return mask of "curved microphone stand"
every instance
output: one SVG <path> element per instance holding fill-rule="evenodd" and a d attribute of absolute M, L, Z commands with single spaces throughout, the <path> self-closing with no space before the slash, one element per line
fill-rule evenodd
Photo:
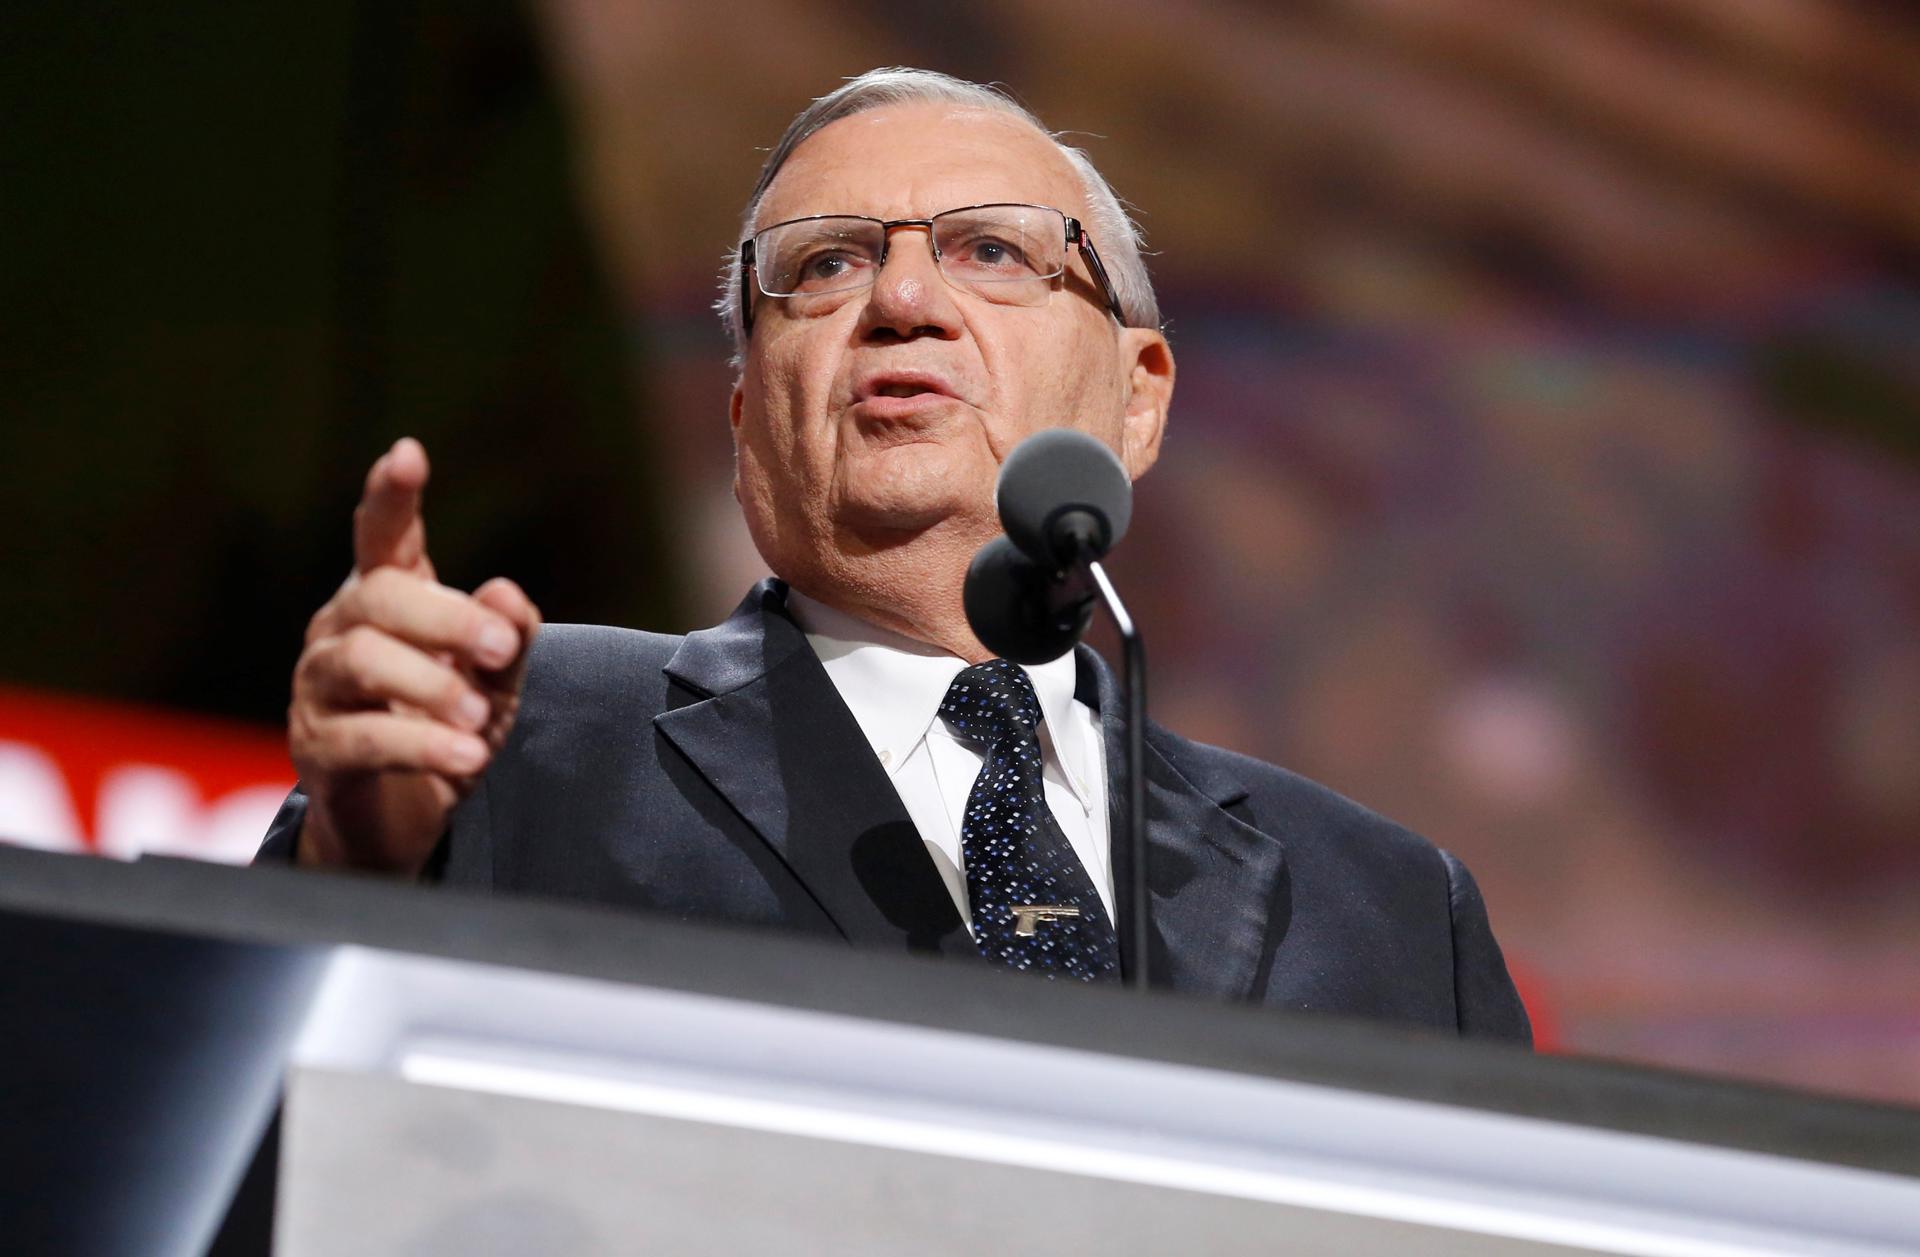
<path fill-rule="evenodd" d="M 1146 702 L 1146 671 L 1142 636 L 1100 561 L 1089 562 L 1088 570 L 1122 641 L 1125 702 L 1126 795 L 1124 825 L 1130 860 L 1129 878 L 1125 890 L 1132 964 L 1125 976 L 1128 987 L 1147 990 L 1150 930 L 1145 823 L 1144 742 Z"/>

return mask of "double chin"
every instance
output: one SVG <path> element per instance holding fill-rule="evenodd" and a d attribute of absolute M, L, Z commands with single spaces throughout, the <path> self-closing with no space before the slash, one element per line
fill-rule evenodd
<path fill-rule="evenodd" d="M 957 518 L 992 511 L 992 465 L 983 465 L 984 455 L 964 441 L 943 440 L 936 434 L 923 433 L 908 439 L 893 437 L 843 446 L 835 480 L 834 513 L 837 520 L 862 532 L 887 531 L 911 534 L 927 531 Z"/>

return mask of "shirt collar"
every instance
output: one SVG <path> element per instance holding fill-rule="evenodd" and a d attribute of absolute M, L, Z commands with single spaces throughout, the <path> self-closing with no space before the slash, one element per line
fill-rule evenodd
<path fill-rule="evenodd" d="M 955 677 L 967 666 L 965 661 L 935 647 L 879 627 L 790 589 L 786 604 L 889 775 L 897 772 L 937 719 L 939 708 Z M 1072 717 L 1077 676 L 1074 657 L 1071 652 L 1045 664 L 1023 667 L 1033 684 L 1048 733 L 1072 791 L 1086 801 L 1090 751 Z"/>

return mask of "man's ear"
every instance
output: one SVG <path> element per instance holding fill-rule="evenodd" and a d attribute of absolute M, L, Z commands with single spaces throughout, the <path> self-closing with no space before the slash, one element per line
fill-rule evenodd
<path fill-rule="evenodd" d="M 1123 418 L 1123 460 L 1131 477 L 1137 479 L 1151 468 L 1157 459 L 1167 420 L 1175 381 L 1175 364 L 1169 343 L 1158 330 L 1123 327 L 1120 333 L 1121 364 L 1126 373 L 1127 398 Z"/>
<path fill-rule="evenodd" d="M 736 382 L 731 393 L 729 404 L 729 420 L 735 455 L 735 470 L 732 483 L 732 490 L 736 501 L 744 503 L 739 471 L 740 463 L 740 441 L 744 401 L 744 391 L 740 382 Z"/>

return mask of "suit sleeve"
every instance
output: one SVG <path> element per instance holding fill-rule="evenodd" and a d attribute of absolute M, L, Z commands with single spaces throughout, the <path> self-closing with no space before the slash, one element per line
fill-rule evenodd
<path fill-rule="evenodd" d="M 1450 853 L 1441 852 L 1448 873 L 1453 949 L 1454 994 L 1458 1029 L 1462 1037 L 1504 1040 L 1532 1046 L 1532 1033 L 1528 1013 L 1509 974 L 1499 945 L 1492 932 L 1481 893 L 1468 869 Z"/>
<path fill-rule="evenodd" d="M 291 865 L 295 863 L 297 839 L 304 821 L 308 799 L 297 785 L 284 802 L 270 824 L 264 839 L 251 863 L 266 865 Z"/>
<path fill-rule="evenodd" d="M 296 863 L 297 841 L 308 809 L 308 798 L 297 784 L 272 820 L 264 838 L 251 863 L 255 865 L 276 865 L 291 866 Z M 443 880 L 451 846 L 449 834 L 441 839 L 423 868 L 418 881 L 429 884 Z"/>

